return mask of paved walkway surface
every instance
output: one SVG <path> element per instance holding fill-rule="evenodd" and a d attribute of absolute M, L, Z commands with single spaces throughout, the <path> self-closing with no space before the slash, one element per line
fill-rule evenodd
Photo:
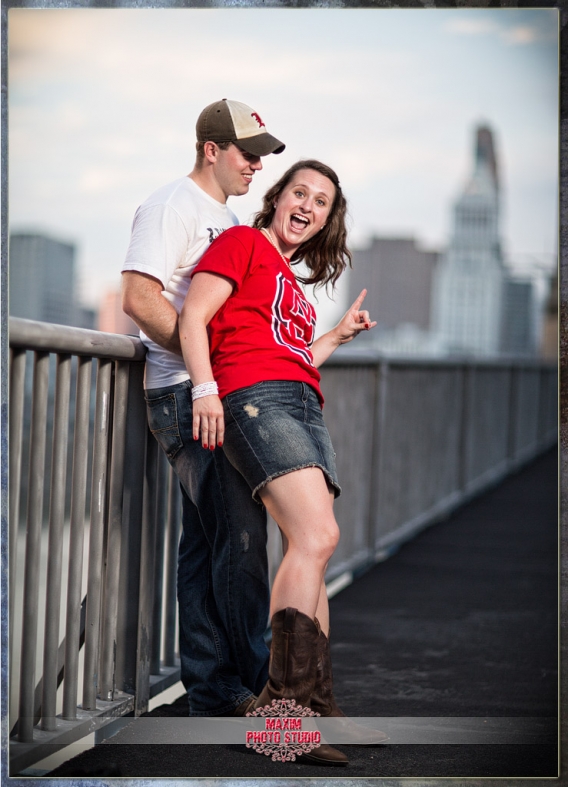
<path fill-rule="evenodd" d="M 558 558 L 557 454 L 551 450 L 498 486 L 455 512 L 450 518 L 427 529 L 383 563 L 376 565 L 331 601 L 331 635 L 336 695 L 345 713 L 352 716 L 409 717 L 459 717 L 487 717 L 490 724 L 498 717 L 530 718 L 544 724 L 558 714 Z M 316 766 L 298 762 L 278 763 L 241 745 L 137 745 L 135 727 L 129 725 L 117 736 L 61 765 L 47 777 L 118 777 L 207 778 L 207 785 L 217 784 L 217 777 L 258 785 L 270 777 L 270 784 L 290 784 L 289 777 L 348 784 L 351 779 L 392 778 L 553 778 L 558 776 L 558 750 L 555 740 L 525 744 L 389 744 L 372 747 L 339 746 L 351 760 L 346 768 Z M 170 705 L 159 707 L 149 715 L 172 725 L 187 713 L 185 697 Z"/>

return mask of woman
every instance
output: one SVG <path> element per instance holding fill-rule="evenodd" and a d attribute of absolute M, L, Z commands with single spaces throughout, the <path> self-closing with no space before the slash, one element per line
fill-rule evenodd
<path fill-rule="evenodd" d="M 302 259 L 310 272 L 300 282 L 319 285 L 334 284 L 352 258 L 346 246 L 346 202 L 335 172 L 320 162 L 308 160 L 293 165 L 265 195 L 262 209 L 256 216 L 252 227 L 240 226 L 224 231 L 198 263 L 180 318 L 180 334 L 184 357 L 193 385 L 193 436 L 209 449 L 222 444 L 228 457 L 249 483 L 254 498 L 265 506 L 284 534 L 285 554 L 274 581 L 271 599 L 272 641 L 269 680 L 256 702 L 257 708 L 279 699 L 295 699 L 297 704 L 310 707 L 324 715 L 342 715 L 331 692 L 331 666 L 329 656 L 329 611 L 323 575 L 340 536 L 333 512 L 333 500 L 340 492 L 331 443 L 322 418 L 323 399 L 318 368 L 338 346 L 352 340 L 359 332 L 375 325 L 361 308 L 365 290 L 335 328 L 314 342 L 315 312 L 298 285 L 291 264 Z M 323 758 L 329 762 L 329 747 L 321 746 Z M 331 761 L 347 762 L 338 751 Z"/>

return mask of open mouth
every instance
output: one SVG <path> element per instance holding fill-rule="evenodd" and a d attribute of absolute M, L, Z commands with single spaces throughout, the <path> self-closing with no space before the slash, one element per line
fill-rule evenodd
<path fill-rule="evenodd" d="M 290 221 L 291 227 L 297 230 L 302 230 L 308 227 L 309 223 L 309 219 L 301 214 L 292 214 Z"/>

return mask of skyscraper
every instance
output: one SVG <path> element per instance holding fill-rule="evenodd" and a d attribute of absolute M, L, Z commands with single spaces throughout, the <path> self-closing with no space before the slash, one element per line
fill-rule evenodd
<path fill-rule="evenodd" d="M 377 328 L 368 339 L 377 338 L 382 331 L 392 329 L 402 324 L 411 324 L 422 330 L 427 330 L 429 326 L 432 273 L 438 256 L 437 252 L 426 251 L 418 247 L 414 238 L 396 238 L 374 237 L 369 248 L 353 250 L 353 269 L 349 275 L 349 303 L 353 302 L 364 287 L 368 290 L 364 306 L 378 322 Z"/>
<path fill-rule="evenodd" d="M 14 316 L 66 325 L 76 325 L 75 278 L 75 246 L 39 233 L 18 232 L 10 234 L 9 251 L 9 313 Z"/>
<path fill-rule="evenodd" d="M 502 324 L 500 349 L 503 354 L 512 355 L 534 355 L 537 349 L 536 332 L 537 327 L 536 323 L 537 315 L 534 283 L 529 279 L 517 279 L 510 277 L 505 280 L 503 292 Z"/>
<path fill-rule="evenodd" d="M 448 351 L 482 356 L 496 354 L 500 351 L 504 281 L 506 277 L 502 256 L 499 226 L 499 181 L 497 161 L 492 131 L 486 126 L 476 128 L 473 169 L 471 177 L 454 205 L 452 233 L 447 251 L 440 261 L 434 274 L 432 300 L 432 327 Z"/>

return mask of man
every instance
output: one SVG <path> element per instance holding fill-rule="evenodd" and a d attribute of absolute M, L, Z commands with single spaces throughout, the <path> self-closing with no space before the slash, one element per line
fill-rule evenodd
<path fill-rule="evenodd" d="M 247 194 L 255 172 L 262 169 L 261 156 L 284 151 L 284 144 L 268 133 L 260 116 L 245 104 L 225 99 L 207 106 L 196 121 L 197 155 L 193 172 L 156 191 L 136 211 L 129 248 L 123 270 L 123 309 L 141 329 L 141 338 L 147 349 L 144 387 L 150 428 L 172 464 L 182 486 L 183 530 L 179 548 L 178 571 L 181 677 L 189 697 L 189 712 L 191 716 L 245 715 L 267 680 L 268 650 L 262 637 L 268 620 L 269 592 L 266 547 L 266 515 L 264 509 L 252 500 L 250 489 L 219 448 L 204 449 L 192 436 L 192 386 L 181 355 L 177 318 L 189 286 L 191 272 L 212 241 L 225 230 L 239 221 L 227 206 L 227 197 Z"/>

